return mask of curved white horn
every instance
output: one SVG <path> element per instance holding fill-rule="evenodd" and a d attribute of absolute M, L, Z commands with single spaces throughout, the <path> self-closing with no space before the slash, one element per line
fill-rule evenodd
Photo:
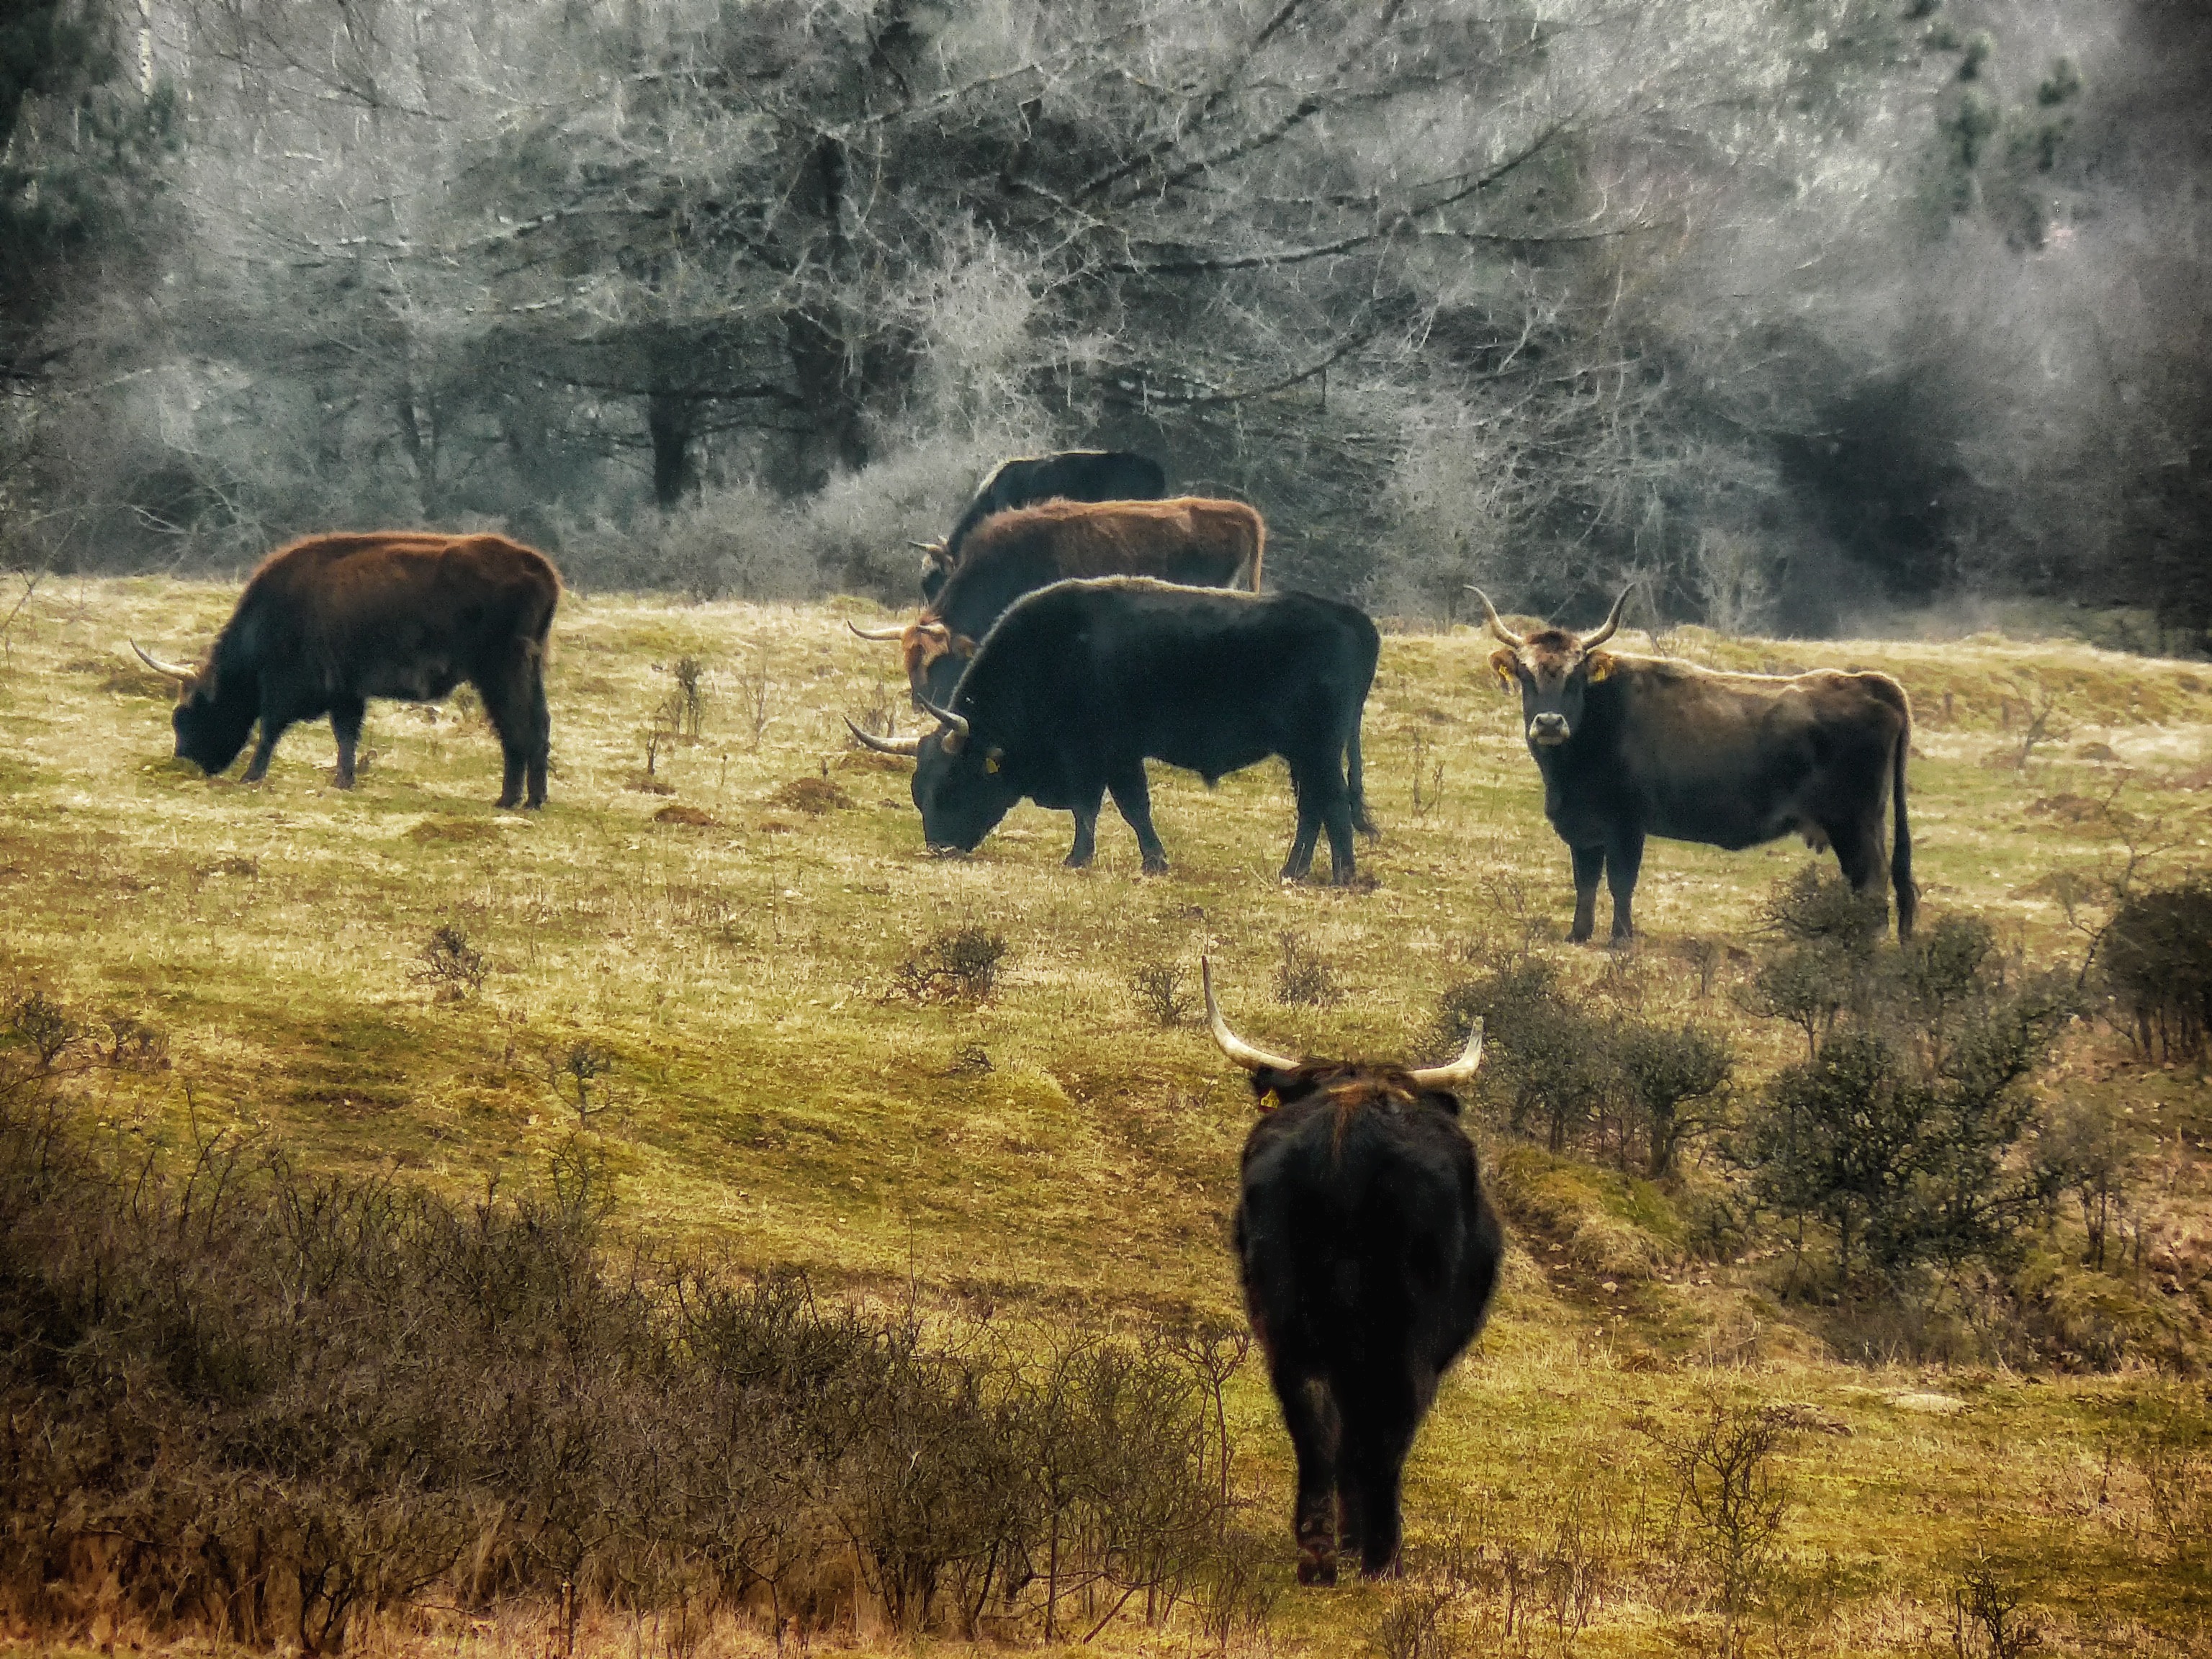
<path fill-rule="evenodd" d="M 1425 1089 L 1451 1090 L 1472 1079 L 1480 1066 L 1484 1048 L 1484 1021 L 1480 1016 L 1472 1019 L 1468 1038 L 1460 1055 L 1454 1061 L 1439 1066 L 1409 1069 L 1409 1074 L 1416 1085 Z"/>
<path fill-rule="evenodd" d="M 133 640 L 130 641 L 132 650 L 145 665 L 158 673 L 180 682 L 197 678 L 198 670 L 163 662 L 147 653 Z"/>
<path fill-rule="evenodd" d="M 878 642 L 901 640 L 907 630 L 902 626 L 885 629 L 863 630 L 848 618 L 848 625 L 852 633 L 860 639 Z"/>
<path fill-rule="evenodd" d="M 1595 632 L 1582 637 L 1580 643 L 1585 653 L 1609 639 L 1617 629 L 1627 599 L 1633 591 L 1634 583 L 1623 590 L 1603 624 Z"/>
<path fill-rule="evenodd" d="M 1524 636 L 1517 635 L 1506 629 L 1488 597 L 1478 587 L 1468 584 L 1468 591 L 1474 592 L 1482 603 L 1488 625 L 1496 637 L 1507 645 L 1518 648 L 1525 643 Z"/>
<path fill-rule="evenodd" d="M 866 747 L 878 752 L 912 758 L 916 757 L 921 738 L 918 737 L 905 738 L 881 738 L 864 732 L 847 716 L 845 722 L 854 738 Z"/>
<path fill-rule="evenodd" d="M 916 696 L 915 702 L 920 708 L 964 738 L 971 736 L 969 723 L 965 718 L 951 710 L 939 707 L 926 697 Z"/>
<path fill-rule="evenodd" d="M 1263 1051 L 1242 1040 L 1229 1028 L 1218 1008 L 1211 976 L 1210 958 L 1201 956 L 1201 981 L 1210 1031 L 1218 1045 L 1231 1060 L 1249 1071 L 1266 1067 L 1279 1070 L 1294 1069 L 1298 1062 Z"/>

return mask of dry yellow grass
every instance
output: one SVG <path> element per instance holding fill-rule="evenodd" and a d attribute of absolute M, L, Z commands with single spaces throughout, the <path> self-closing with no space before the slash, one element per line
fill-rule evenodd
<path fill-rule="evenodd" d="M 373 706 L 358 788 L 335 791 L 327 726 L 294 728 L 262 787 L 208 780 L 170 759 L 166 690 L 128 657 L 126 638 L 181 656 L 209 639 L 236 596 L 229 585 L 50 580 L 17 616 L 0 672 L 0 972 L 89 1013 L 128 1012 L 167 1031 L 172 1069 L 114 1087 L 96 1109 L 161 1136 L 191 1117 L 280 1136 L 307 1161 L 464 1188 L 536 1169 L 580 1129 L 610 1149 L 629 1226 L 863 1289 L 916 1282 L 934 1297 L 1139 1323 L 1168 1310 L 1236 1316 L 1224 1228 L 1249 1101 L 1197 1026 L 1159 1029 L 1130 988 L 1139 965 L 1213 955 L 1233 1021 L 1269 1047 L 1401 1055 L 1425 1042 L 1442 993 L 1521 924 L 1560 937 L 1572 896 L 1529 763 L 1474 631 L 1389 635 L 1365 726 L 1370 800 L 1386 834 L 1360 854 L 1375 884 L 1345 892 L 1275 881 L 1293 817 L 1285 776 L 1272 763 L 1206 790 L 1188 776 L 1155 774 L 1155 812 L 1174 870 L 1140 878 L 1133 839 L 1109 813 L 1091 872 L 1063 871 L 1066 817 L 1024 807 L 970 860 L 926 858 L 902 772 L 848 747 L 841 716 L 897 699 L 893 653 L 850 637 L 843 618 L 883 619 L 857 600 L 789 609 L 570 594 L 555 629 L 552 799 L 543 814 L 496 813 L 497 744 L 464 710 Z M 1799 1407 L 1787 1548 L 1832 1595 L 1788 1652 L 1948 1651 L 1953 1587 L 1980 1551 L 2018 1578 L 2054 1651 L 2196 1652 L 2212 1610 L 2203 1555 L 2165 1552 L 2124 1438 L 2158 1376 L 2048 1377 L 1838 1364 L 1766 1299 L 1756 1268 L 1682 1264 L 1607 1291 L 1533 1234 L 1521 1241 L 1490 1333 L 1448 1385 L 1409 1470 L 1409 1534 L 1417 1561 L 1455 1538 L 1556 1544 L 1562 1516 L 1582 1516 L 1590 1555 L 1613 1564 L 1578 1651 L 1672 1654 L 1714 1633 L 1651 1568 L 1668 1498 L 1658 1444 L 1713 1396 Z M 2050 804 L 2114 790 L 2159 823 L 2168 866 L 2207 863 L 2212 672 L 2056 644 L 1728 641 L 1685 629 L 1669 648 L 1718 666 L 1880 666 L 1905 680 L 1919 714 L 1912 819 L 1929 904 L 1973 908 L 2032 956 L 2074 943 L 2047 876 L 2124 856 Z M 1741 854 L 1655 842 L 1640 890 L 1636 953 L 1559 952 L 1591 993 L 1727 1024 L 1758 1073 L 1798 1041 L 1733 1010 L 1730 965 L 1703 1000 L 1686 942 L 1744 943 L 1768 887 L 1806 857 L 1794 844 Z M 2125 1070 L 2108 1041 L 2079 1039 L 2057 1086 L 2118 1089 L 2174 1138 L 2167 1201 L 2182 1225 L 2202 1188 L 2179 1127 L 2207 1121 L 2198 1079 Z M 1004 935 L 1009 951 L 988 1001 L 918 1004 L 896 994 L 898 969 L 945 928 L 971 922 Z M 1370 1643 L 1389 1591 L 1285 1596 L 1269 1628 L 1280 1651 L 1345 1652 Z M 1289 1456 L 1261 1378 L 1248 1365 L 1232 1402 L 1246 1483 L 1270 1518 L 1285 1511 Z M 660 748 L 647 792 L 644 733 L 685 653 L 707 664 L 710 699 L 702 738 Z M 450 922 L 489 961 L 481 991 L 444 1001 L 417 973 L 431 929 Z M 1330 1007 L 1277 1006 L 1270 989 L 1285 933 L 1329 965 L 1344 995 Z M 456 1651 L 539 1650 L 526 1632 L 465 1626 L 434 1638 Z M 582 1045 L 606 1061 L 580 1110 L 565 1060 Z M 2063 731 L 2014 766 L 2027 720 L 2048 708 Z M 1620 1228 L 1650 1195 L 1616 1182 Z M 666 1645 L 609 1626 L 595 1646 Z"/>

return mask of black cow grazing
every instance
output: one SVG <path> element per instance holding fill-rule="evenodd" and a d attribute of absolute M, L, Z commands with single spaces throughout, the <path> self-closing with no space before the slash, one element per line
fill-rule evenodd
<path fill-rule="evenodd" d="M 1858 893 L 1882 896 L 1886 878 L 1894 884 L 1899 937 L 1910 937 L 1917 907 L 1905 798 L 1911 714 L 1905 689 L 1881 672 L 1822 671 L 1787 677 L 1719 672 L 1679 661 L 1626 656 L 1598 649 L 1617 629 L 1626 591 L 1600 629 L 1585 636 L 1552 628 L 1518 636 L 1505 629 L 1488 599 L 1476 591 L 1501 647 L 1489 659 L 1502 684 L 1521 691 L 1526 739 L 1544 781 L 1546 817 L 1570 848 L 1577 898 L 1571 941 L 1590 938 L 1601 872 L 1613 894 L 1612 941 L 1632 937 L 1632 899 L 1647 835 L 1741 850 L 1796 831 L 1813 847 L 1833 846 L 1844 875 Z M 1882 822 L 1893 790 L 1893 853 L 1885 858 Z"/>
<path fill-rule="evenodd" d="M 1249 1073 L 1263 1114 L 1245 1143 L 1234 1237 L 1245 1303 L 1296 1452 L 1297 1476 L 1294 1522 L 1300 1583 L 1334 1583 L 1337 1553 L 1356 1553 L 1369 1577 L 1395 1571 L 1401 1536 L 1400 1491 L 1403 1464 L 1442 1376 L 1480 1332 L 1498 1282 L 1504 1247 L 1501 1224 L 1484 1194 L 1454 1091 L 1474 1078 L 1482 1054 L 1482 1022 L 1475 1021 L 1459 1059 L 1435 1068 L 1293 1060 L 1268 1054 L 1237 1038 L 1220 1015 L 1207 962 L 1200 963 L 1208 1021 L 1218 1046 Z"/>
<path fill-rule="evenodd" d="M 976 526 L 990 516 L 1055 499 L 1083 502 L 1161 499 L 1167 494 L 1164 470 L 1158 462 L 1131 452 L 1075 450 L 1040 456 L 1013 458 L 1002 462 L 977 492 L 943 542 L 925 546 L 921 586 L 925 604 L 934 601 L 941 586 L 963 558 L 965 542 Z"/>
<path fill-rule="evenodd" d="M 1051 502 L 997 515 L 969 538 L 961 564 L 913 623 L 900 629 L 865 630 L 848 623 L 856 635 L 875 641 L 898 640 L 915 706 L 945 703 L 981 641 L 1010 605 L 1023 595 L 1067 578 L 1138 575 L 1199 586 L 1228 586 L 1245 572 L 1244 586 L 1259 590 L 1267 530 L 1260 513 L 1243 501 L 1185 497 L 1158 501 Z"/>
<path fill-rule="evenodd" d="M 913 793 L 932 849 L 971 851 L 1024 796 L 1075 816 L 1075 841 L 1066 863 L 1079 868 L 1091 861 L 1101 799 L 1108 791 L 1137 836 L 1148 872 L 1168 866 L 1151 818 L 1145 762 L 1153 758 L 1197 772 L 1209 782 L 1274 754 L 1288 762 L 1297 799 L 1297 831 L 1282 877 L 1304 878 L 1322 831 L 1329 836 L 1334 882 L 1353 878 L 1352 828 L 1366 826 L 1358 732 L 1379 651 L 1378 632 L 1369 617 L 1350 605 L 1301 593 L 1255 594 L 1175 586 L 1141 577 L 1064 581 L 1020 599 L 987 636 L 946 708 L 928 706 L 941 726 L 928 737 L 894 743 L 852 730 L 870 748 L 916 757 Z"/>
<path fill-rule="evenodd" d="M 147 665 L 179 682 L 179 702 L 173 716 L 177 754 L 215 775 L 231 765 L 258 720 L 261 732 L 245 781 L 259 782 L 288 725 L 328 714 L 337 743 L 337 786 L 350 789 L 368 698 L 441 701 L 464 680 L 476 686 L 505 750 L 505 778 L 499 806 L 520 803 L 526 774 L 529 807 L 544 803 L 550 724 L 542 677 L 549 631 L 562 589 L 557 571 L 540 552 L 497 536 L 382 532 L 310 537 L 273 552 L 250 577 L 234 613 L 198 669 L 161 663 L 132 645 Z"/>

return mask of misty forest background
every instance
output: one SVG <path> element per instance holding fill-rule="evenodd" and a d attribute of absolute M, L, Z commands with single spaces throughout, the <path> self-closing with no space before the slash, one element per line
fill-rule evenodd
<path fill-rule="evenodd" d="M 1269 515 L 1271 585 L 1337 592 L 1403 617 L 1463 618 L 1470 580 L 1515 608 L 1588 622 L 1624 579 L 1647 578 L 1648 619 L 1798 634 L 1900 626 L 1917 612 L 1971 624 L 2021 600 L 2114 645 L 2203 652 L 2212 632 L 2212 15 L 2192 0 L 507 0 L 489 8 L 392 0 L 0 0 L 0 562 L 30 568 L 236 573 L 289 535 L 343 526 L 497 527 L 548 549 L 574 581 L 773 599 L 844 590 L 912 602 L 915 538 L 942 534 L 981 473 L 1005 453 L 1103 443 L 1161 456 L 1175 489 L 1249 498 Z"/>

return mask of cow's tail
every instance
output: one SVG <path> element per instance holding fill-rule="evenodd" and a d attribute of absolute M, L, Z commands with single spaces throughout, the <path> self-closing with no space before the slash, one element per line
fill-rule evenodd
<path fill-rule="evenodd" d="M 1900 702 L 1904 717 L 1893 757 L 1893 842 L 1891 871 L 1897 906 L 1899 939 L 1910 939 L 1917 914 L 1917 890 L 1911 873 L 1911 845 L 1907 808 L 1907 763 L 1911 746 L 1912 726 L 1909 700 L 1903 697 L 1900 688 Z"/>
<path fill-rule="evenodd" d="M 1360 723 L 1355 721 L 1346 747 L 1346 776 L 1351 818 L 1355 830 L 1363 835 L 1375 836 L 1381 834 L 1367 810 L 1364 789 L 1364 766 L 1361 747 Z"/>

